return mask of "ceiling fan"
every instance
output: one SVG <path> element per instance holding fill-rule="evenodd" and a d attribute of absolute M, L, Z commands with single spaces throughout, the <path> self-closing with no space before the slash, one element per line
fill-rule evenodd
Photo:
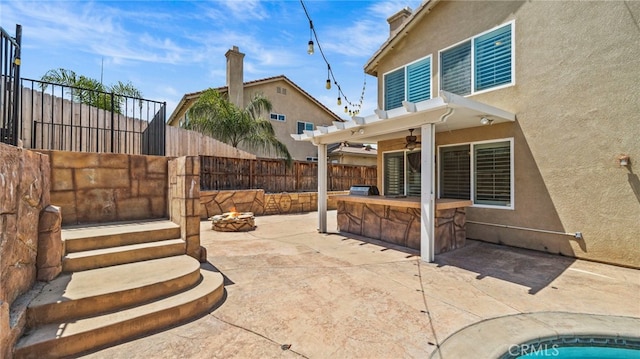
<path fill-rule="evenodd" d="M 417 141 L 417 136 L 414 136 L 413 133 L 414 129 L 409 129 L 410 135 L 405 137 L 406 141 L 405 148 L 412 150 L 416 148 L 418 146 L 416 145 L 422 143 L 419 141 Z"/>

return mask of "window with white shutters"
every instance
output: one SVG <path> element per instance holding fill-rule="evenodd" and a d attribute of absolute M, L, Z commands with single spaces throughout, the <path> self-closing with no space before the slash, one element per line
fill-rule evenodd
<path fill-rule="evenodd" d="M 427 100 L 431 98 L 431 56 L 429 56 L 387 73 L 383 76 L 384 80 L 384 109 L 387 110 L 402 107 L 402 101 L 417 102 Z"/>
<path fill-rule="evenodd" d="M 514 83 L 514 76 L 513 35 L 514 23 L 511 22 L 464 41 L 456 45 L 441 51 L 439 56 L 440 62 L 440 89 L 460 95 L 468 95 L 477 92 L 512 84 Z"/>
<path fill-rule="evenodd" d="M 513 166 L 512 139 L 493 142 L 484 142 L 450 146 L 440 146 L 439 151 L 439 198 L 473 199 L 474 206 L 484 206 L 506 208 L 513 208 Z"/>

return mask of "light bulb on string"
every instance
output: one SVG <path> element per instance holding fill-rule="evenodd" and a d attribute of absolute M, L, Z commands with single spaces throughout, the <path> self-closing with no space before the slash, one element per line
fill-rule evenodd
<path fill-rule="evenodd" d="M 340 95 L 337 99 L 337 104 L 339 107 L 342 103 Z"/>
<path fill-rule="evenodd" d="M 308 43 L 308 47 L 307 52 L 309 55 L 313 55 L 314 53 L 314 44 L 312 40 L 311 39 Z"/>
<path fill-rule="evenodd" d="M 348 108 L 346 105 L 344 108 L 344 112 L 347 113 L 348 113 Z"/>
<path fill-rule="evenodd" d="M 330 79 L 328 79 L 326 80 L 326 84 L 325 86 L 327 90 L 331 89 L 331 83 Z"/>

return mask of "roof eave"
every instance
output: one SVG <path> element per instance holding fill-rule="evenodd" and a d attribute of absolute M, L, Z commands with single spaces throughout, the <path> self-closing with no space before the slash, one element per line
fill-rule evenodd
<path fill-rule="evenodd" d="M 396 30 L 394 34 L 390 36 L 372 56 L 367 62 L 364 67 L 364 72 L 372 76 L 377 76 L 377 66 L 380 59 L 388 54 L 398 42 L 405 38 L 408 34 L 420 20 L 430 12 L 430 10 L 441 0 L 427 0 L 420 5 L 409 19 Z"/>

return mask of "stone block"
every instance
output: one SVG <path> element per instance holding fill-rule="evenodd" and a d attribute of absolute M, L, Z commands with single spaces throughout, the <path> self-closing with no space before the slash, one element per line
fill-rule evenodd
<path fill-rule="evenodd" d="M 415 249 L 421 249 L 421 236 L 420 217 L 414 217 L 416 218 L 409 223 L 409 230 L 407 236 L 407 247 Z"/>
<path fill-rule="evenodd" d="M 72 224 L 76 224 L 77 220 L 75 198 L 75 191 L 67 191 L 57 192 L 53 191 L 55 192 L 51 192 L 51 198 L 50 203 L 57 206 L 61 208 L 62 216 L 62 225 Z"/>
<path fill-rule="evenodd" d="M 190 236 L 186 238 L 186 254 L 198 260 L 200 260 L 200 239 L 199 234 L 197 235 Z"/>
<path fill-rule="evenodd" d="M 311 203 L 311 195 L 309 194 L 300 194 L 298 197 L 299 202 L 301 203 L 305 203 L 307 204 Z"/>
<path fill-rule="evenodd" d="M 64 248 L 61 236 L 61 223 L 62 221 L 60 208 L 55 206 L 47 206 L 41 213 L 38 228 L 38 248 L 36 260 L 37 266 L 37 279 L 41 281 L 50 281 L 59 275 L 62 269 L 62 258 L 64 254 Z"/>
<path fill-rule="evenodd" d="M 55 170 L 51 172 L 52 188 L 53 191 L 59 191 L 74 190 L 74 182 L 73 178 L 74 174 L 74 169 L 69 169 L 60 168 Z"/>
<path fill-rule="evenodd" d="M 146 156 L 147 168 L 147 174 L 155 174 L 162 175 L 162 177 L 166 177 L 168 170 L 168 160 L 166 157 L 156 156 Z"/>
<path fill-rule="evenodd" d="M 0 172 L 3 176 L 0 176 L 0 186 L 3 190 L 0 190 L 0 213 L 16 213 L 18 204 L 18 197 L 14 194 L 18 187 L 20 179 L 20 173 L 21 151 L 14 147 L 2 144 L 0 144 L 1 148 L 0 157 Z"/>
<path fill-rule="evenodd" d="M 407 243 L 406 234 L 408 231 L 408 223 L 403 223 L 383 218 L 381 221 L 381 236 L 377 239 L 383 238 L 387 241 L 399 245 L 406 246 Z"/>
<path fill-rule="evenodd" d="M 94 168 L 75 169 L 74 176 L 75 183 L 78 190 L 96 188 L 130 188 L 129 171 L 126 169 Z"/>
<path fill-rule="evenodd" d="M 132 179 L 137 179 L 142 180 L 146 179 L 147 175 L 147 167 L 146 169 L 147 162 L 144 156 L 134 155 L 136 156 L 129 156 L 129 169 Z"/>
<path fill-rule="evenodd" d="M 383 206 L 367 206 L 363 208 L 363 213 L 362 217 L 363 219 L 362 232 L 361 234 L 367 237 L 378 239 L 382 238 L 381 237 L 381 220 L 384 213 L 377 213 L 374 209 L 379 209 Z"/>
<path fill-rule="evenodd" d="M 21 294 L 30 289 L 35 282 L 36 276 L 36 248 L 26 244 L 20 237 L 21 228 L 17 227 L 18 237 L 4 241 L 2 251 L 2 260 L 0 263 L 0 272 L 2 275 L 0 278 L 0 298 L 11 303 Z"/>
<path fill-rule="evenodd" d="M 235 203 L 247 203 L 247 204 L 251 203 L 255 200 L 257 193 L 257 191 L 253 190 L 240 190 L 242 191 L 237 191 L 233 192 L 233 199 Z"/>
<path fill-rule="evenodd" d="M 197 235 L 199 239 L 200 229 L 200 218 L 198 217 L 186 217 L 185 223 L 184 225 L 186 229 L 186 236 L 189 237 L 196 235 Z"/>
<path fill-rule="evenodd" d="M 199 195 L 200 183 L 199 176 L 189 175 L 184 176 L 184 186 L 185 191 L 184 194 L 184 198 L 193 199 L 199 199 Z"/>
<path fill-rule="evenodd" d="M 154 197 L 149 197 L 151 213 L 152 218 L 166 218 L 168 213 L 167 212 L 167 204 L 165 196 L 158 196 Z"/>
<path fill-rule="evenodd" d="M 116 203 L 117 212 L 116 216 L 117 220 L 130 220 L 152 218 L 151 213 L 150 202 L 149 198 L 141 197 L 132 198 L 119 200 Z"/>
<path fill-rule="evenodd" d="M 76 213 L 78 223 L 95 223 L 115 221 L 117 218 L 117 211 L 115 193 L 113 189 L 88 189 L 86 190 L 78 190 L 76 193 Z M 65 209 L 63 206 L 63 224 L 65 220 Z"/>
<path fill-rule="evenodd" d="M 199 176 L 200 172 L 200 158 L 197 156 L 191 156 L 192 164 L 192 174 L 197 175 Z"/>
<path fill-rule="evenodd" d="M 143 196 L 164 196 L 168 185 L 166 180 L 151 180 L 147 179 L 139 182 L 138 191 L 138 195 Z"/>
<path fill-rule="evenodd" d="M 99 154 L 95 153 L 69 152 L 65 151 L 52 151 L 50 155 L 52 163 L 52 168 L 56 169 L 59 168 L 76 168 L 80 169 L 85 168 L 94 168 L 99 166 Z"/>
<path fill-rule="evenodd" d="M 106 168 L 113 168 L 128 169 L 130 165 L 129 159 L 133 157 L 141 157 L 139 156 L 131 156 L 123 154 L 107 153 L 101 153 L 96 155 L 98 156 L 99 167 Z"/>

